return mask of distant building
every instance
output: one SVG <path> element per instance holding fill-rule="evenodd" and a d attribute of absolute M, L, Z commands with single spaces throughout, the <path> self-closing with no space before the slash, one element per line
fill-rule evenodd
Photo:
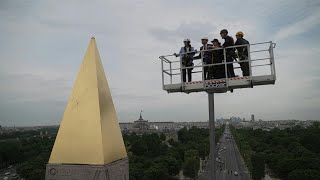
<path fill-rule="evenodd" d="M 123 133 L 127 134 L 134 133 L 132 132 L 139 134 L 143 134 L 156 133 L 157 129 L 157 127 L 149 122 L 148 120 L 143 119 L 142 115 L 142 111 L 141 111 L 139 119 L 134 121 L 133 123 L 119 123 L 121 130 Z"/>
<path fill-rule="evenodd" d="M 231 117 L 230 119 L 231 123 L 239 123 L 243 120 L 241 118 L 237 117 Z"/>
<path fill-rule="evenodd" d="M 255 121 L 255 117 L 253 113 L 251 116 L 251 121 L 255 122 L 253 121 Z"/>
<path fill-rule="evenodd" d="M 167 139 L 172 139 L 176 141 L 177 139 L 177 133 L 180 129 L 185 128 L 189 129 L 193 127 L 209 129 L 209 123 L 208 121 L 188 122 L 179 122 L 165 121 L 151 122 L 147 120 L 143 119 L 142 113 L 140 113 L 140 115 L 139 119 L 132 122 L 120 123 L 119 123 L 121 130 L 123 134 L 129 134 L 133 133 L 140 134 L 152 134 L 150 133 L 162 134 L 162 133 L 166 135 Z M 220 120 L 222 121 L 217 121 L 216 125 L 214 126 L 219 127 L 224 123 L 224 119 Z"/>
<path fill-rule="evenodd" d="M 220 119 L 216 119 L 216 122 L 220 124 L 225 124 L 226 120 L 227 119 L 221 118 Z"/>
<path fill-rule="evenodd" d="M 150 125 L 148 121 L 149 120 L 144 120 L 142 117 L 142 112 L 141 110 L 140 117 L 138 120 L 134 121 L 134 123 L 133 127 L 138 129 L 141 130 L 146 130 L 150 129 L 151 126 Z"/>

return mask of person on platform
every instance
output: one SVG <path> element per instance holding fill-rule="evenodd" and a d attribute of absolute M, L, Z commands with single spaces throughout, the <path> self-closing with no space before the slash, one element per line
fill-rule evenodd
<path fill-rule="evenodd" d="M 177 57 L 180 56 L 181 58 L 182 64 L 182 68 L 186 68 L 187 69 L 182 69 L 182 74 L 183 82 L 186 82 L 187 78 L 186 77 L 188 74 L 188 82 L 190 82 L 192 81 L 192 77 L 193 63 L 193 59 L 196 52 L 194 49 L 195 48 L 191 46 L 191 42 L 190 39 L 184 39 L 183 44 L 184 42 L 184 46 L 182 47 L 181 48 L 178 54 L 176 53 L 173 54 Z"/>
<path fill-rule="evenodd" d="M 211 44 L 208 44 L 208 39 L 207 37 L 203 37 L 201 40 L 202 46 L 200 47 L 200 51 L 199 55 L 194 57 L 194 59 L 199 59 L 203 58 L 203 64 L 205 65 L 212 64 L 212 52 L 207 50 L 213 49 Z M 204 80 L 206 80 L 211 79 L 209 71 L 209 66 L 204 66 L 206 67 L 203 67 Z"/>
<path fill-rule="evenodd" d="M 213 49 L 217 49 L 218 50 L 213 50 L 212 52 L 213 64 L 222 63 L 224 59 L 224 56 L 223 49 L 219 49 L 217 48 L 222 48 L 221 44 L 218 39 L 213 39 L 213 41 L 211 41 L 213 44 Z M 226 77 L 225 70 L 225 65 L 223 64 L 221 65 L 217 65 L 212 67 L 212 70 L 209 70 L 209 72 L 213 72 L 213 78 L 216 79 L 224 78 Z"/>
<path fill-rule="evenodd" d="M 246 46 L 242 46 L 244 47 L 238 47 L 236 48 L 240 64 L 241 69 L 243 73 L 243 76 L 250 76 L 249 66 L 249 62 L 242 62 L 240 61 L 248 60 L 248 50 Z M 240 31 L 236 33 L 236 37 L 237 39 L 235 43 L 235 45 L 245 45 L 250 43 L 245 39 L 243 38 L 244 34 L 244 33 Z"/>
<path fill-rule="evenodd" d="M 235 49 L 233 48 L 228 48 L 226 47 L 234 46 L 234 41 L 232 37 L 228 36 L 228 31 L 226 29 L 222 29 L 220 32 L 221 37 L 225 40 L 225 41 L 222 46 L 225 48 L 226 52 L 226 62 L 233 62 L 233 61 L 235 58 Z M 233 63 L 229 63 L 231 64 L 227 64 L 228 77 L 235 77 L 235 76 L 234 70 Z"/>

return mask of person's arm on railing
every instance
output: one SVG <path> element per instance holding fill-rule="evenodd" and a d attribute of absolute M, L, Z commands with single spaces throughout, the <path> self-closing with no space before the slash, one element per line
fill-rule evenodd
<path fill-rule="evenodd" d="M 181 48 L 178 54 L 176 53 L 172 54 L 175 55 L 177 57 L 181 55 L 183 52 L 183 48 Z"/>
<path fill-rule="evenodd" d="M 190 52 L 187 53 L 187 55 L 193 57 L 197 52 L 198 54 L 197 50 L 195 50 L 192 46 Z"/>
<path fill-rule="evenodd" d="M 201 59 L 202 57 L 202 52 L 201 54 L 202 48 L 201 46 L 200 50 L 199 55 L 195 56 L 194 59 Z M 196 51 L 196 53 L 197 53 L 197 52 Z"/>

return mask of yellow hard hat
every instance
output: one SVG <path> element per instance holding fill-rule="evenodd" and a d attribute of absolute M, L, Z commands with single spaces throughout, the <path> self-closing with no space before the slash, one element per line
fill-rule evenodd
<path fill-rule="evenodd" d="M 238 31 L 236 34 L 236 36 L 240 36 L 239 35 L 243 37 L 244 35 L 245 34 L 241 31 Z"/>

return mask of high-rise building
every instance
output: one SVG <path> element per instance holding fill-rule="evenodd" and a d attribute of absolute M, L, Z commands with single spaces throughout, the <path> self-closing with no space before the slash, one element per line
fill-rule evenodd
<path fill-rule="evenodd" d="M 255 121 L 255 117 L 253 113 L 251 116 L 251 121 Z"/>
<path fill-rule="evenodd" d="M 117 118 L 110 91 L 96 44 L 95 39 L 92 38 L 89 45 L 76 80 L 63 117 L 51 154 L 46 170 L 46 180 L 67 180 L 71 179 L 78 180 L 86 180 L 90 179 L 99 180 L 107 180 L 111 179 L 124 180 L 129 180 L 129 174 L 128 159 L 121 132 Z"/>

